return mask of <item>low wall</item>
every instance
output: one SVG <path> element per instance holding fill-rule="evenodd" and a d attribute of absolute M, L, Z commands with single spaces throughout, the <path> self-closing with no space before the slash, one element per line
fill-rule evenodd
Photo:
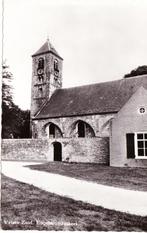
<path fill-rule="evenodd" d="M 104 164 L 109 164 L 109 138 L 103 137 L 105 138 L 99 138 L 95 137 L 93 138 L 71 138 L 49 139 L 6 139 L 2 140 L 2 160 L 6 160 L 35 161 L 54 161 L 54 148 L 53 143 L 56 141 L 60 142 L 62 146 L 62 161 L 77 162 L 90 162 Z"/>
<path fill-rule="evenodd" d="M 59 139 L 58 142 L 60 142 L 62 145 L 62 160 L 65 161 L 68 157 L 69 161 L 70 162 L 87 162 L 103 164 L 109 164 L 109 138 L 98 138 L 94 137 L 92 138 L 77 138 L 63 139 Z M 50 151 L 52 151 L 52 147 L 50 145 Z M 53 143 L 52 141 L 51 144 Z"/>
<path fill-rule="evenodd" d="M 6 139 L 2 140 L 2 150 L 1 152 L 2 156 L 2 160 L 6 160 L 27 161 L 45 161 L 47 160 L 47 156 L 49 145 L 48 140 L 34 139 Z"/>

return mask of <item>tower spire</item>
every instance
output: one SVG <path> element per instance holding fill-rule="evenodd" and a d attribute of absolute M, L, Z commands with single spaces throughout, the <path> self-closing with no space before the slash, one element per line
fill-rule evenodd
<path fill-rule="evenodd" d="M 49 51 L 51 48 L 49 36 L 48 34 L 47 36 L 47 40 Z"/>
<path fill-rule="evenodd" d="M 49 35 L 47 33 L 47 42 L 51 41 L 49 39 Z"/>

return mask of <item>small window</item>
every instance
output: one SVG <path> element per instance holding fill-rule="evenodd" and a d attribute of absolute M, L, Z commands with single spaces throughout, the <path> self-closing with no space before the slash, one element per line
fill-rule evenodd
<path fill-rule="evenodd" d="M 42 86 L 39 86 L 38 89 L 40 92 L 43 92 L 43 90 Z"/>
<path fill-rule="evenodd" d="M 38 75 L 39 82 L 42 83 L 44 79 L 43 75 Z"/>
<path fill-rule="evenodd" d="M 44 59 L 43 58 L 39 58 L 38 67 L 38 69 L 44 69 Z"/>
<path fill-rule="evenodd" d="M 38 86 L 38 97 L 41 98 L 42 98 L 43 94 L 43 90 L 42 86 Z"/>
<path fill-rule="evenodd" d="M 56 58 L 54 61 L 54 69 L 55 71 L 59 71 L 58 62 L 58 60 Z"/>
<path fill-rule="evenodd" d="M 85 137 L 85 123 L 81 121 L 79 121 L 78 124 L 78 137 Z"/>
<path fill-rule="evenodd" d="M 147 159 L 147 133 L 141 132 L 143 133 L 136 133 L 135 136 L 135 153 L 137 158 L 142 158 Z"/>
<path fill-rule="evenodd" d="M 145 108 L 143 107 L 142 106 L 139 110 L 140 114 L 144 114 L 145 112 Z"/>
<path fill-rule="evenodd" d="M 50 124 L 49 129 L 49 137 L 51 138 L 55 138 L 55 125 L 54 124 Z"/>

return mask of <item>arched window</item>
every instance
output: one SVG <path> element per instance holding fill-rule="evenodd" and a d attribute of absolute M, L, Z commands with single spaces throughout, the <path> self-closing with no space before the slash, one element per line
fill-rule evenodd
<path fill-rule="evenodd" d="M 55 71 L 59 71 L 58 62 L 58 60 L 56 58 L 54 61 L 54 69 Z"/>
<path fill-rule="evenodd" d="M 41 75 L 38 75 L 38 77 L 39 83 L 43 83 L 44 79 L 44 77 L 41 73 Z"/>
<path fill-rule="evenodd" d="M 38 69 L 44 69 L 44 59 L 43 58 L 39 58 L 38 67 Z"/>
<path fill-rule="evenodd" d="M 81 121 L 79 121 L 78 124 L 78 137 L 85 137 L 85 123 Z"/>
<path fill-rule="evenodd" d="M 59 127 L 53 123 L 50 123 L 49 126 L 49 138 L 58 138 L 62 137 L 62 133 Z"/>
<path fill-rule="evenodd" d="M 42 97 L 43 93 L 43 88 L 40 84 L 40 86 L 38 86 L 38 92 L 39 96 L 37 97 Z"/>
<path fill-rule="evenodd" d="M 79 137 L 95 137 L 95 134 L 93 128 L 87 123 L 81 120 L 80 120 L 75 123 L 76 127 L 77 131 L 76 129 L 77 135 Z"/>
<path fill-rule="evenodd" d="M 55 125 L 54 124 L 50 124 L 49 127 L 49 136 L 55 138 Z"/>

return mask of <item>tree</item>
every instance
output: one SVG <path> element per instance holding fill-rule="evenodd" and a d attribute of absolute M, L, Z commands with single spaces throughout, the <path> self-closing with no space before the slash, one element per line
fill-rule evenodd
<path fill-rule="evenodd" d="M 19 135 L 17 135 L 21 138 L 29 138 L 30 136 L 30 111 L 28 110 L 20 110 L 20 108 L 18 112 L 19 124 L 17 128 L 19 129 Z"/>
<path fill-rule="evenodd" d="M 8 106 L 11 106 L 12 102 L 12 89 L 11 84 L 12 78 L 12 74 L 9 70 L 9 68 L 4 61 L 4 64 L 2 66 L 2 103 Z"/>
<path fill-rule="evenodd" d="M 9 68 L 6 64 L 6 62 L 4 62 L 2 66 L 2 137 L 6 137 L 7 138 L 11 137 L 12 131 L 11 133 L 11 128 L 9 126 L 9 122 L 11 121 L 11 117 L 10 112 L 13 104 L 12 93 L 11 80 L 12 82 L 12 74 L 13 73 L 9 72 Z"/>
<path fill-rule="evenodd" d="M 141 66 L 139 66 L 139 67 L 133 70 L 129 73 L 124 76 L 124 78 L 127 78 L 140 75 L 144 75 L 147 74 L 147 66 L 145 65 Z"/>
<path fill-rule="evenodd" d="M 20 109 L 17 105 L 15 105 L 13 101 L 12 90 L 11 81 L 12 83 L 12 74 L 9 70 L 9 67 L 4 63 L 2 67 L 3 68 L 2 73 L 2 138 L 29 138 L 30 136 L 30 131 L 29 127 L 30 123 L 30 111 L 28 110 L 24 111 Z"/>

